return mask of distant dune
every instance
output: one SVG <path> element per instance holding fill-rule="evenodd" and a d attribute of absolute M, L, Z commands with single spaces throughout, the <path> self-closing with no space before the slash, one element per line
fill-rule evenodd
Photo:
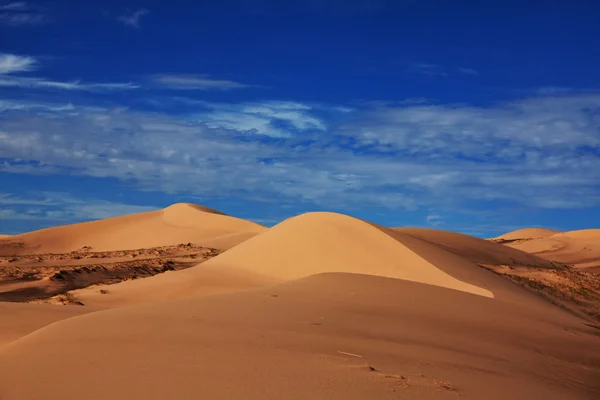
<path fill-rule="evenodd" d="M 588 229 L 565 232 L 558 232 L 544 236 L 524 238 L 519 238 L 519 240 L 503 243 L 507 246 L 550 260 L 566 264 L 572 265 L 577 268 L 585 268 L 591 271 L 600 272 L 600 229 Z M 506 238 L 505 234 L 498 238 Z"/>
<path fill-rule="evenodd" d="M 441 247 L 452 253 L 476 263 L 497 265 L 501 264 L 506 265 L 521 265 L 534 266 L 544 268 L 553 266 L 548 260 L 508 247 L 486 240 L 458 233 L 433 229 L 417 228 L 391 228 L 395 231 L 407 234 L 418 238 Z"/>
<path fill-rule="evenodd" d="M 161 210 L 51 228 L 13 236 L 0 243 L 0 255 L 32 253 L 62 253 L 78 250 L 86 245 L 95 251 L 110 251 L 174 245 L 189 242 L 201 245 L 208 242 L 229 248 L 255 234 L 264 231 L 266 228 L 256 223 L 228 216 L 206 207 L 184 203 L 179 203 Z"/>
<path fill-rule="evenodd" d="M 512 231 L 497 237 L 494 239 L 508 240 L 525 239 L 538 238 L 542 238 L 551 236 L 560 232 L 555 230 L 543 228 L 526 228 Z"/>

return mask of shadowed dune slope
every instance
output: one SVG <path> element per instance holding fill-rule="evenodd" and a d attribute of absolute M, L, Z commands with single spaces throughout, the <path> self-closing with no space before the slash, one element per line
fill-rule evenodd
<path fill-rule="evenodd" d="M 496 265 L 516 265 L 533 266 L 543 268 L 549 268 L 553 266 L 552 263 L 547 260 L 519 250 L 486 240 L 458 233 L 440 230 L 421 228 L 390 228 L 394 231 L 407 234 L 443 248 L 448 251 L 466 259 L 476 263 Z"/>
<path fill-rule="evenodd" d="M 509 232 L 495 238 L 495 239 L 512 240 L 520 239 L 537 238 L 542 238 L 551 236 L 560 232 L 555 230 L 543 228 L 525 228 Z"/>
<path fill-rule="evenodd" d="M 237 244 L 236 240 L 244 240 L 252 235 L 267 229 L 259 224 L 225 215 L 214 210 L 193 204 L 179 203 L 161 210 L 118 217 L 40 230 L 11 237 L 0 242 L 0 254 L 51 253 L 62 253 L 76 250 L 88 245 L 95 251 L 106 251 L 145 248 L 173 245 L 190 242 L 201 245 L 206 241 L 213 241 L 221 237 L 230 238 L 219 243 L 223 245 L 230 246 Z M 236 234 L 244 234 L 232 238 Z"/>
<path fill-rule="evenodd" d="M 572 265 L 578 268 L 593 268 L 597 271 L 600 266 L 600 229 L 588 229 L 561 233 L 557 233 L 551 236 L 505 243 L 503 245 L 530 253 L 545 259 Z"/>
<path fill-rule="evenodd" d="M 354 274 L 335 274 L 316 275 L 274 286 L 228 294 L 134 307 L 126 307 L 79 316 L 47 326 L 5 347 L 0 354 L 0 397 L 4 400 L 28 400 L 44 398 L 71 400 L 198 398 L 221 399 L 426 399 L 591 399 L 600 396 L 600 340 L 576 318 L 552 307 L 524 307 L 459 291 L 402 280 Z"/>

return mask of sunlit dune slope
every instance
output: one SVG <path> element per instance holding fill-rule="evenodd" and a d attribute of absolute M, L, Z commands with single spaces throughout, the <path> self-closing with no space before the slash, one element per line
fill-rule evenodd
<path fill-rule="evenodd" d="M 142 280 L 130 281 L 108 286 L 109 294 L 103 295 L 94 287 L 74 291 L 74 295 L 85 304 L 108 307 L 216 293 L 263 285 L 325 272 L 347 272 L 382 276 L 403 279 L 435 285 L 520 303 L 530 302 L 535 296 L 505 279 L 482 268 L 473 262 L 498 261 L 504 263 L 513 260 L 544 266 L 551 263 L 513 249 L 467 236 L 438 232 L 414 231 L 410 234 L 401 230 L 388 229 L 345 215 L 330 213 L 309 213 L 289 219 L 206 262 L 181 272 L 164 274 Z M 432 236 L 437 237 L 437 242 L 432 242 Z M 485 255 L 487 250 L 495 252 Z M 451 243 L 455 248 L 448 248 Z M 215 278 L 219 283 L 213 284 Z"/>
<path fill-rule="evenodd" d="M 559 233 L 559 231 L 543 228 L 525 228 L 523 229 L 515 230 L 499 236 L 494 239 L 510 240 L 523 239 L 538 238 L 542 238 L 551 236 L 555 234 Z"/>
<path fill-rule="evenodd" d="M 549 260 L 572 265 L 578 268 L 593 268 L 597 271 L 600 266 L 600 229 L 587 229 L 554 234 L 550 236 L 504 243 L 505 245 Z"/>
<path fill-rule="evenodd" d="M 495 289 L 504 290 L 505 281 L 482 269 L 470 262 L 437 246 L 416 238 L 380 227 L 345 215 L 330 213 L 309 213 L 292 218 L 206 262 L 204 266 L 234 267 L 247 270 L 262 275 L 288 279 L 292 279 L 325 272 L 351 272 L 397 278 L 436 285 L 492 297 Z"/>
<path fill-rule="evenodd" d="M 524 399 L 541 398 L 553 400 L 598 398 L 600 377 L 600 341 L 579 320 L 557 308 L 542 303 L 528 308 L 459 291 L 402 280 L 354 274 L 320 274 L 279 285 L 222 295 L 134 307 L 124 307 L 68 319 L 46 327 L 7 346 L 0 357 L 0 396 L 3 400 L 57 398 L 65 400 L 198 398 L 223 399 L 389 399 L 408 398 L 431 399 Z"/>
<path fill-rule="evenodd" d="M 0 302 L 0 349 L 4 346 L 32 332 L 56 321 L 95 311 L 95 309 L 90 307 L 62 307 L 46 304 L 38 304 L 6 303 Z"/>
<path fill-rule="evenodd" d="M 186 203 L 180 203 L 160 210 L 40 230 L 11 237 L 0 243 L 0 254 L 49 253 L 62 253 L 76 250 L 88 245 L 94 251 L 105 251 L 144 248 L 172 245 L 190 242 L 202 245 L 204 241 L 217 242 L 225 248 L 232 246 L 267 228 L 252 222 L 228 216 L 211 209 Z M 218 242 L 219 237 L 228 238 Z"/>

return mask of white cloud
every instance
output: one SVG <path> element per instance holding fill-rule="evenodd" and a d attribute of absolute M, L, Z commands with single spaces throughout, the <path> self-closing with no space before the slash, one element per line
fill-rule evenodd
<path fill-rule="evenodd" d="M 213 110 L 208 112 L 197 114 L 196 118 L 212 128 L 219 128 L 235 130 L 243 133 L 247 132 L 274 137 L 292 137 L 294 130 L 307 131 L 311 130 L 326 131 L 326 124 L 321 120 L 311 115 L 312 108 L 307 105 L 294 102 L 275 101 L 240 104 L 235 105 L 214 103 L 205 103 L 205 106 Z M 280 125 L 287 124 L 293 129 Z"/>
<path fill-rule="evenodd" d="M 443 224 L 444 222 L 444 218 L 438 214 L 430 214 L 426 216 L 426 221 L 428 225 L 434 226 L 438 226 Z"/>
<path fill-rule="evenodd" d="M 169 75 L 164 74 L 160 75 L 154 75 L 152 78 L 153 82 L 165 88 L 181 90 L 220 90 L 243 89 L 258 86 L 245 84 L 229 80 L 214 79 L 207 75 Z"/>
<path fill-rule="evenodd" d="M 81 83 L 80 81 L 64 82 L 53 81 L 35 77 L 22 77 L 8 76 L 0 76 L 0 87 L 16 87 L 28 89 L 54 89 L 74 91 L 86 91 L 93 92 L 119 90 L 127 90 L 140 88 L 140 86 L 130 82 L 126 83 Z"/>
<path fill-rule="evenodd" d="M 25 56 L 13 55 L 15 54 L 0 53 L 0 75 L 5 74 L 9 74 L 17 72 L 26 72 L 35 69 L 37 65 L 37 61 L 33 57 Z"/>
<path fill-rule="evenodd" d="M 37 25 L 48 21 L 48 17 L 42 13 L 40 8 L 27 2 L 12 2 L 0 7 L 0 23 L 11 26 L 30 25 Z"/>
<path fill-rule="evenodd" d="M 125 25 L 128 26 L 135 28 L 139 28 L 140 26 L 140 21 L 143 16 L 149 13 L 150 12 L 146 9 L 140 9 L 130 14 L 125 14 L 121 16 L 120 16 L 116 19 Z"/>
<path fill-rule="evenodd" d="M 64 104 L 50 105 L 62 118 L 54 118 L 14 106 L 6 107 L 0 132 L 0 171 L 11 173 L 84 175 L 94 177 L 113 177 L 148 189 L 205 196 L 229 196 L 282 204 L 312 204 L 338 209 L 375 206 L 391 209 L 403 209 L 455 207 L 470 202 L 508 202 L 526 207 L 559 208 L 591 207 L 600 205 L 600 159 L 599 155 L 600 98 L 591 94 L 519 100 L 491 107 L 400 105 L 373 108 L 350 113 L 351 123 L 337 128 L 308 104 L 278 101 L 244 104 L 199 104 L 204 110 L 180 116 L 135 111 L 121 108 L 95 109 L 84 107 L 60 111 Z M 235 137 L 247 130 L 273 137 L 278 140 L 252 135 L 240 140 Z"/>
<path fill-rule="evenodd" d="M 0 218 L 7 220 L 29 220 L 61 222 L 87 221 L 155 210 L 159 207 L 149 206 L 142 206 L 74 196 L 68 193 L 52 192 L 40 192 L 35 194 L 17 195 L 5 193 L 0 193 L 0 204 L 2 208 L 0 212 Z"/>
<path fill-rule="evenodd" d="M 14 3 L 9 3 L 0 7 L 0 10 L 5 11 L 20 11 L 27 10 L 29 7 L 27 3 L 25 2 L 12 2 Z"/>

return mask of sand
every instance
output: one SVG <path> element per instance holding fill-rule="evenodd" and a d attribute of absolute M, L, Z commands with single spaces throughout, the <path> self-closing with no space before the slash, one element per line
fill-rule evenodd
<path fill-rule="evenodd" d="M 541 258 L 571 265 L 577 268 L 586 269 L 592 271 L 600 272 L 600 229 L 587 229 L 581 230 L 555 233 L 551 235 L 540 237 L 521 238 L 518 240 L 513 239 L 509 241 L 503 242 L 503 244 L 512 248 L 535 255 Z"/>
<path fill-rule="evenodd" d="M 37 399 L 43 392 L 44 398 L 81 399 L 171 398 L 250 399 L 395 399 L 402 398 L 531 399 L 589 399 L 599 395 L 600 339 L 575 318 L 557 309 L 542 306 L 526 308 L 482 296 L 403 280 L 352 274 L 319 274 L 279 285 L 229 294 L 134 307 L 119 308 L 69 319 L 46 327 L 7 346 L 0 355 L 0 395 L 4 399 Z"/>
<path fill-rule="evenodd" d="M 23 400 L 45 398 L 78 399 L 195 399 L 509 399 L 600 399 L 600 331 L 590 321 L 569 313 L 483 266 L 494 265 L 511 270 L 525 267 L 551 275 L 557 266 L 547 260 L 504 245 L 449 232 L 410 228 L 390 229 L 344 215 L 329 213 L 310 213 L 291 218 L 269 229 L 238 220 L 189 205 L 179 205 L 157 212 L 108 220 L 112 229 L 99 222 L 44 236 L 34 231 L 26 248 L 60 248 L 82 244 L 71 232 L 84 234 L 98 246 L 150 244 L 171 239 L 160 229 L 145 233 L 143 238 L 121 236 L 119 245 L 112 237 L 111 229 L 118 235 L 136 231 L 137 220 L 146 230 L 149 224 L 167 227 L 174 236 L 201 230 L 202 240 L 236 244 L 213 258 L 191 268 L 105 286 L 95 286 L 70 292 L 86 306 L 53 306 L 42 304 L 0 304 L 0 400 Z M 571 240 L 594 237 L 588 233 L 565 236 Z"/>
<path fill-rule="evenodd" d="M 179 203 L 161 210 L 124 216 L 89 222 L 51 228 L 13 236 L 0 242 L 0 255 L 43 253 L 64 253 L 80 249 L 85 246 L 97 251 L 125 250 L 175 245 L 189 242 L 200 245 L 207 241 L 215 241 L 228 248 L 257 233 L 264 231 L 266 228 L 256 223 L 228 216 L 205 207 L 184 203 Z M 231 234 L 242 234 L 232 239 Z M 229 238 L 219 241 L 221 237 Z"/>
<path fill-rule="evenodd" d="M 513 231 L 507 233 L 497 237 L 496 239 L 507 240 L 523 239 L 540 238 L 549 237 L 560 232 L 555 230 L 550 229 L 533 227 L 534 228 L 526 228 Z"/>

